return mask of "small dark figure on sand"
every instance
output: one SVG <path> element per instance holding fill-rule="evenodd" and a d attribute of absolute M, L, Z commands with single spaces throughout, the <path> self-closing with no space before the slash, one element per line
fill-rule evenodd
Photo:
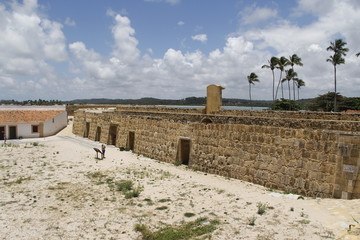
<path fill-rule="evenodd" d="M 102 153 L 102 159 L 106 158 L 105 157 L 105 153 L 106 147 L 103 143 L 101 147 Z"/>

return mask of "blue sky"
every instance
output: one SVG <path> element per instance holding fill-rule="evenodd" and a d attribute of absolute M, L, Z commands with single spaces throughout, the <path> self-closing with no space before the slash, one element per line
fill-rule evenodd
<path fill-rule="evenodd" d="M 307 85 L 300 90 L 300 98 L 315 97 L 333 90 L 333 67 L 325 61 L 331 53 L 325 50 L 335 38 L 343 38 L 348 44 L 349 52 L 346 58 L 346 64 L 338 67 L 338 91 L 345 96 L 359 96 L 360 88 L 360 59 L 354 55 L 360 51 L 360 4 L 358 0 L 225 0 L 65 0 L 61 1 L 41 0 L 1 0 L 0 5 L 0 48 L 2 54 L 0 58 L 0 98 L 21 100 L 38 98 L 68 100 L 80 98 L 133 98 L 152 97 L 174 99 L 195 96 L 200 97 L 205 96 L 206 85 L 219 84 L 226 86 L 222 96 L 229 98 L 248 98 L 248 85 L 246 76 L 255 71 L 261 81 L 252 87 L 252 99 L 272 99 L 272 76 L 269 70 L 260 68 L 273 56 L 289 56 L 295 53 L 301 57 L 304 65 L 295 69 Z M 276 71 L 276 80 L 281 76 Z"/>

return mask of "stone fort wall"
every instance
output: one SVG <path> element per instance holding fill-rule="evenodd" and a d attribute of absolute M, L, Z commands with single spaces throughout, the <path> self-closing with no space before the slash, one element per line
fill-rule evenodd
<path fill-rule="evenodd" d="M 310 113 L 298 113 L 263 111 L 242 111 L 228 112 L 223 115 L 205 115 L 192 110 L 188 112 L 179 110 L 161 110 L 153 111 L 149 108 L 118 108 L 112 111 L 86 110 L 75 111 L 74 126 L 73 131 L 77 135 L 119 147 L 130 148 L 135 152 L 164 162 L 188 164 L 190 168 L 201 171 L 239 179 L 290 192 L 296 192 L 308 196 L 343 198 L 347 199 L 360 198 L 360 178 L 359 174 L 360 160 L 360 123 L 358 115 Z"/>

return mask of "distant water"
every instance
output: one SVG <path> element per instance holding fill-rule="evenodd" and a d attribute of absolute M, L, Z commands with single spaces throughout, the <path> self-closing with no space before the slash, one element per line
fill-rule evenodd
<path fill-rule="evenodd" d="M 251 107 L 239 106 L 222 106 L 223 109 L 228 110 L 251 110 Z M 164 107 L 173 108 L 194 108 L 198 109 L 206 107 L 204 106 L 193 106 L 175 105 L 167 105 Z M 253 110 L 263 110 L 268 109 L 267 107 L 253 107 Z"/>

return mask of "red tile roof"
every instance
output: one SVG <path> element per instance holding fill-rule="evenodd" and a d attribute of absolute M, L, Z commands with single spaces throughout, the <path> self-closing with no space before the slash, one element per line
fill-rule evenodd
<path fill-rule="evenodd" d="M 64 111 L 60 110 L 0 110 L 0 124 L 7 123 L 26 123 L 39 122 L 43 122 L 54 117 Z"/>

